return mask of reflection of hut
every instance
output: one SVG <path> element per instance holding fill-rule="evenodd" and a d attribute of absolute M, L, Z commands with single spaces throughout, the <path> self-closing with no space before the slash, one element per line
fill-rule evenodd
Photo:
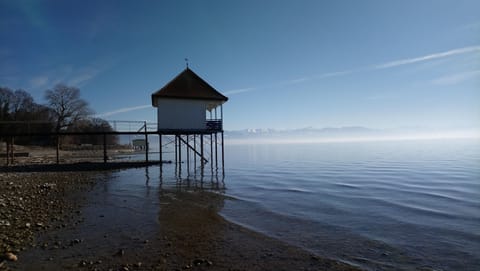
<path fill-rule="evenodd" d="M 223 104 L 229 99 L 216 90 L 191 70 L 188 67 L 171 81 L 159 90 L 152 94 L 152 106 L 157 107 L 158 125 L 158 130 L 160 141 L 160 156 L 162 152 L 161 145 L 162 135 L 175 135 L 175 155 L 176 161 L 181 162 L 182 143 L 187 151 L 187 163 L 189 158 L 189 151 L 193 151 L 194 155 L 200 156 L 202 162 L 208 161 L 204 154 L 204 135 L 210 135 L 211 158 L 215 158 L 218 166 L 218 156 L 217 147 L 218 143 L 217 134 L 221 133 L 222 160 L 223 162 Z M 197 149 L 196 139 L 200 138 L 200 150 Z M 190 142 L 192 138 L 194 143 Z"/>

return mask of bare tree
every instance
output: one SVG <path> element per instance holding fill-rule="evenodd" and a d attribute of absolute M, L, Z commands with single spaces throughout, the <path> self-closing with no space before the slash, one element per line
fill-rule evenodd
<path fill-rule="evenodd" d="M 80 90 L 75 87 L 70 87 L 63 84 L 58 84 L 51 90 L 47 90 L 45 96 L 48 102 L 49 107 L 53 110 L 55 119 L 56 131 L 59 131 L 67 128 L 76 122 L 82 119 L 87 117 L 91 112 L 86 101 L 80 98 Z"/>
<path fill-rule="evenodd" d="M 33 98 L 29 93 L 21 89 L 17 89 L 13 94 L 11 104 L 11 109 L 14 120 L 30 120 L 32 117 L 32 113 L 35 106 Z"/>
<path fill-rule="evenodd" d="M 13 94 L 13 92 L 11 89 L 4 87 L 0 87 L 0 121 L 3 121 L 10 120 L 10 111 Z"/>

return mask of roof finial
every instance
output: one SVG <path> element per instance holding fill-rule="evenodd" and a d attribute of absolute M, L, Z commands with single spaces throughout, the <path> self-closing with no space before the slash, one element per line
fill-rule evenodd
<path fill-rule="evenodd" d="M 186 68 L 188 69 L 189 68 L 189 64 L 188 60 L 189 62 L 188 58 L 183 59 L 185 60 L 186 64 Z"/>

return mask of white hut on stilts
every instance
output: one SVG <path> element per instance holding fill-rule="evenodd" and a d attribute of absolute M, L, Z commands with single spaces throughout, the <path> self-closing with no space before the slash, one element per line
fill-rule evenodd
<path fill-rule="evenodd" d="M 224 146 L 223 115 L 223 105 L 228 99 L 196 74 L 188 67 L 159 90 L 152 94 L 152 105 L 158 109 L 158 130 L 160 151 L 160 160 L 162 160 L 162 136 L 171 135 L 175 136 L 175 163 L 182 163 L 182 144 L 186 152 L 186 157 L 187 167 L 190 167 L 190 152 L 193 152 L 193 162 L 196 167 L 196 160 L 199 156 L 202 165 L 210 160 L 213 169 L 213 163 L 218 169 L 218 146 L 221 145 L 221 156 L 222 170 L 224 165 Z M 207 157 L 204 146 L 209 146 L 204 137 L 210 140 L 210 157 Z M 221 143 L 219 143 L 218 133 L 221 137 Z"/>

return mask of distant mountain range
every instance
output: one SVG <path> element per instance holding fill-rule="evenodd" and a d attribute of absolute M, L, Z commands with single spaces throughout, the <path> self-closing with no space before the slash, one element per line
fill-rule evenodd
<path fill-rule="evenodd" d="M 351 127 L 343 127 L 335 128 L 337 127 L 317 128 L 309 127 L 297 129 L 286 129 L 278 130 L 280 129 L 262 128 L 248 129 L 229 131 L 225 131 L 231 135 L 238 134 L 248 135 L 261 134 L 265 134 L 269 135 L 274 134 L 303 134 L 307 133 L 307 134 L 330 133 L 368 133 L 377 132 L 381 130 L 357 126 L 353 126 Z"/>
<path fill-rule="evenodd" d="M 317 128 L 309 127 L 298 129 L 277 129 L 261 128 L 225 131 L 225 136 L 226 140 L 237 141 L 251 140 L 282 141 L 337 141 L 358 140 L 399 139 L 432 138 L 450 138 L 478 136 L 478 132 L 466 131 L 453 131 L 420 127 L 412 127 L 392 129 L 375 129 L 358 126 L 348 126 L 346 127 L 335 127 Z"/>
<path fill-rule="evenodd" d="M 304 141 L 309 142 L 354 141 L 389 140 L 403 139 L 452 138 L 480 138 L 480 131 L 476 130 L 460 130 L 456 131 L 419 127 L 411 127 L 391 129 L 376 129 L 359 126 L 349 126 L 345 127 L 332 127 L 318 128 L 308 127 L 296 129 L 282 129 L 260 128 L 254 128 L 238 130 L 228 130 L 224 132 L 225 140 L 231 143 L 238 142 L 260 142 L 264 143 L 287 142 L 300 142 Z M 120 135 L 119 139 L 122 144 L 130 144 L 133 139 L 143 139 L 144 135 Z M 153 140 L 149 143 L 153 145 L 158 145 L 158 140 Z"/>
<path fill-rule="evenodd" d="M 370 135 L 374 134 L 383 133 L 382 130 L 367 128 L 365 127 L 354 126 L 350 127 L 341 127 L 337 128 L 333 127 L 321 128 L 317 128 L 309 127 L 297 129 L 282 129 L 284 130 L 265 128 L 245 129 L 241 130 L 225 131 L 225 136 L 234 138 L 239 137 L 271 137 L 269 136 L 278 137 L 295 137 L 318 136 L 337 136 L 346 135 L 350 136 L 355 135 Z"/>

